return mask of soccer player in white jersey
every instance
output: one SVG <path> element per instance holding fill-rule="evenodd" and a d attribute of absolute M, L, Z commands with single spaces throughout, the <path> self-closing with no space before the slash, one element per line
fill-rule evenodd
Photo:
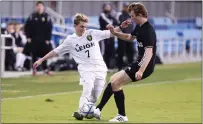
<path fill-rule="evenodd" d="M 100 51 L 99 42 L 100 41 L 104 39 L 109 38 L 112 36 L 109 30 L 103 30 L 105 31 L 89 29 L 91 30 L 86 30 L 86 26 L 88 22 L 88 17 L 83 14 L 77 13 L 74 18 L 74 23 L 75 33 L 71 35 L 67 36 L 67 37 L 62 44 L 61 44 L 42 58 L 35 62 L 33 65 L 34 68 L 38 67 L 42 62 L 50 58 L 67 53 L 71 55 L 78 65 L 78 69 L 80 76 L 80 83 L 83 87 L 83 91 L 79 101 L 79 108 L 80 108 L 84 105 L 82 104 L 89 102 L 96 103 L 105 85 L 105 80 L 107 72 L 107 68 Z M 77 111 L 73 113 L 73 117 L 74 117 L 78 120 L 83 120 L 83 116 Z"/>

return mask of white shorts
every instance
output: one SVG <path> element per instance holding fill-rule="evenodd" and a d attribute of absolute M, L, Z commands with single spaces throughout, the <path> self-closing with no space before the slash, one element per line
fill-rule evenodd
<path fill-rule="evenodd" d="M 80 76 L 80 85 L 89 84 L 87 85 L 93 86 L 97 85 L 98 86 L 104 87 L 104 86 L 106 82 L 106 78 L 107 72 L 96 72 L 86 71 L 82 71 L 84 72 L 79 72 Z"/>

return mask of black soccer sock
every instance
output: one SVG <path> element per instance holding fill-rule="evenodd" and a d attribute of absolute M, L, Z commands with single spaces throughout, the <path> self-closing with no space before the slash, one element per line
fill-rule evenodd
<path fill-rule="evenodd" d="M 125 116 L 126 116 L 125 111 L 125 97 L 123 91 L 124 90 L 121 90 L 114 92 L 114 96 L 115 100 L 118 110 L 118 114 Z"/>
<path fill-rule="evenodd" d="M 101 111 L 112 95 L 113 93 L 111 83 L 111 81 L 107 86 L 104 92 L 101 100 L 99 104 L 96 108 L 99 108 L 100 110 Z"/>

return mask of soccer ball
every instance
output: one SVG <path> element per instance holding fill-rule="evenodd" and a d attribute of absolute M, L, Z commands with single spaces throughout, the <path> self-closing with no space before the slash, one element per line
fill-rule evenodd
<path fill-rule="evenodd" d="M 88 103 L 84 103 L 83 106 L 79 109 L 81 116 L 82 114 L 85 118 L 89 119 L 92 119 L 94 117 L 93 114 L 95 108 L 96 108 L 93 103 L 89 102 Z"/>

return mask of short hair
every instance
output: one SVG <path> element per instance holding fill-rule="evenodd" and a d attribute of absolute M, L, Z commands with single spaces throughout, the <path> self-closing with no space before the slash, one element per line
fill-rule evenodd
<path fill-rule="evenodd" d="M 13 23 L 14 27 L 16 25 L 21 25 L 16 21 L 14 22 Z"/>
<path fill-rule="evenodd" d="M 128 8 L 128 12 L 131 12 L 133 10 L 136 16 L 138 16 L 140 13 L 143 17 L 147 18 L 147 16 L 148 16 L 146 7 L 141 3 L 139 2 L 135 3 L 131 3 Z"/>
<path fill-rule="evenodd" d="M 81 13 L 76 13 L 74 17 L 74 24 L 77 25 L 82 21 L 82 22 L 86 22 L 87 24 L 88 20 L 88 17 L 85 15 Z"/>
<path fill-rule="evenodd" d="M 112 5 L 109 3 L 104 3 L 102 7 L 103 9 L 103 11 L 108 4 L 112 9 Z"/>
<path fill-rule="evenodd" d="M 40 1 L 37 1 L 36 4 L 37 7 L 40 3 L 41 4 L 44 6 L 44 2 Z"/>

